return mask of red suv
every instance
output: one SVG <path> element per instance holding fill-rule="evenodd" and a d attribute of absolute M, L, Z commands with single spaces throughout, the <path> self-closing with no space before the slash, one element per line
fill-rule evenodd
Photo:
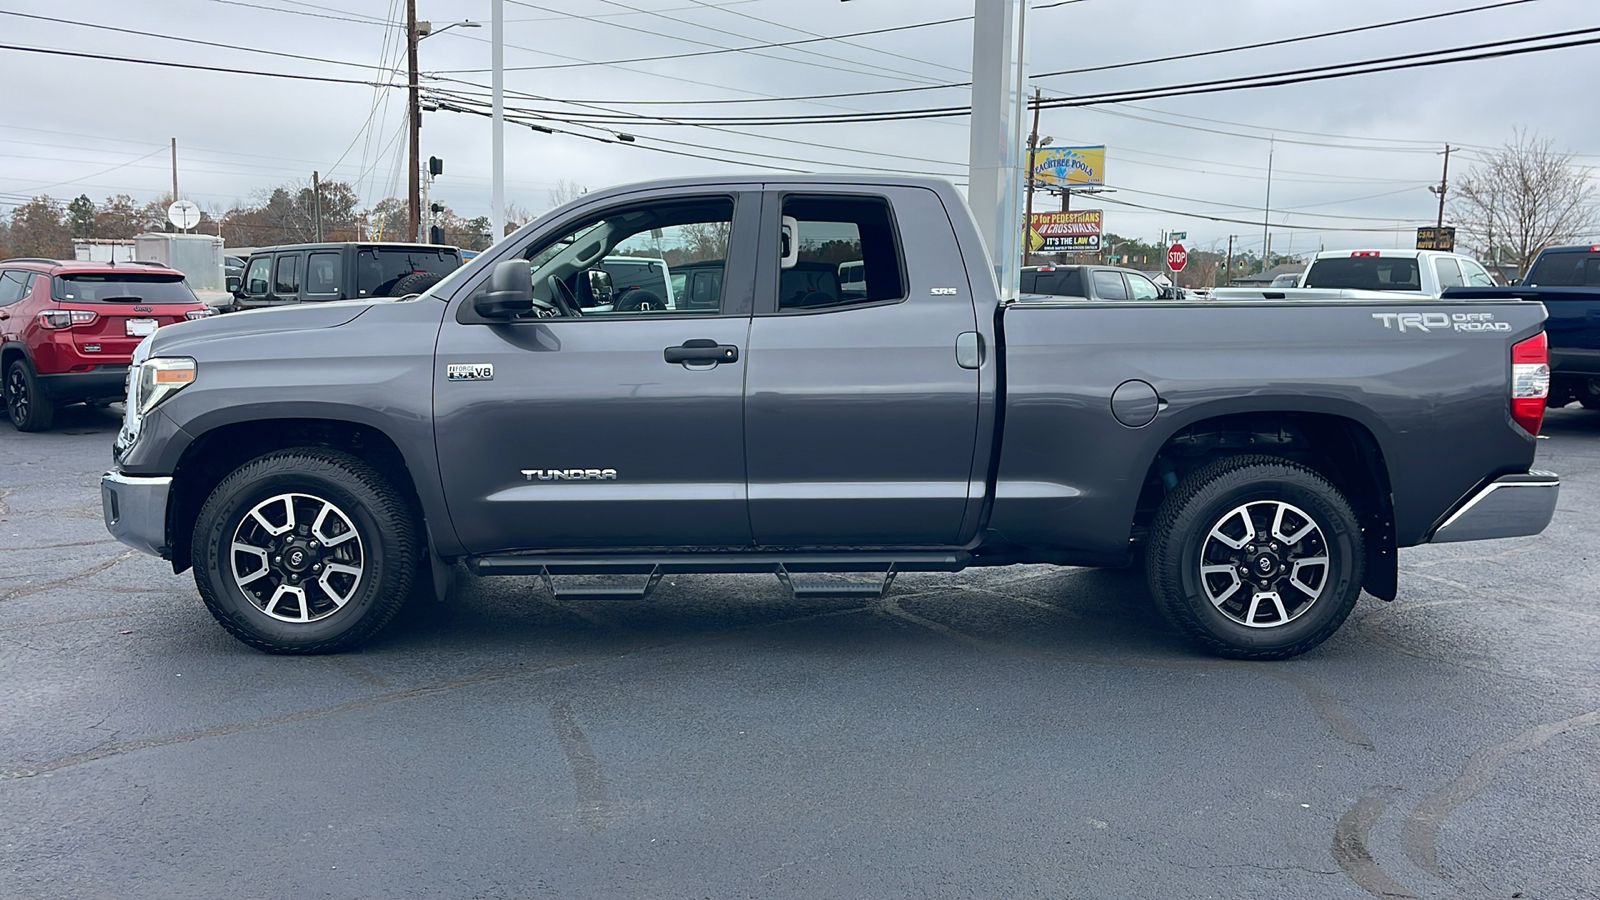
<path fill-rule="evenodd" d="M 48 429 L 57 405 L 74 402 L 100 402 L 123 399 L 131 353 L 141 340 L 160 326 L 210 316 L 214 311 L 195 296 L 180 272 L 152 263 L 63 262 L 43 259 L 12 259 L 0 261 L 0 368 L 6 409 L 14 426 L 23 432 Z"/>

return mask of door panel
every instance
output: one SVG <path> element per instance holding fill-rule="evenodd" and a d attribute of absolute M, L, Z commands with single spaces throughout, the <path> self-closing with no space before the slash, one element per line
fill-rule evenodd
<path fill-rule="evenodd" d="M 458 323 L 453 305 L 441 329 L 434 374 L 435 434 L 445 492 L 456 531 L 468 552 L 597 547 L 742 547 L 750 544 L 745 484 L 742 396 L 760 195 L 752 191 L 736 203 L 726 251 L 726 283 L 721 306 L 695 313 L 664 311 L 535 319 L 492 325 Z M 524 249 L 529 254 L 576 226 L 570 220 L 535 238 Z M 450 365 L 471 366 L 476 379 L 450 380 Z M 687 362 L 667 362 L 668 350 L 686 347 L 671 356 L 692 358 Z M 457 306 L 475 292 L 470 284 L 457 294 Z M 708 347 L 716 351 L 717 362 L 698 361 Z M 548 291 L 548 282 L 536 267 L 534 281 Z M 585 270 L 565 273 L 582 280 Z"/>
<path fill-rule="evenodd" d="M 903 265 L 904 299 L 897 302 L 866 298 L 842 305 L 825 303 L 835 286 L 817 269 L 804 292 L 791 292 L 777 267 L 776 237 L 762 253 L 763 270 L 757 274 L 757 311 L 750 332 L 745 410 L 751 525 L 757 545 L 857 546 L 950 544 L 956 542 L 969 497 L 979 408 L 979 372 L 956 365 L 957 337 L 976 328 L 971 289 L 947 214 L 934 192 L 916 188 L 862 189 L 891 201 Z M 776 235 L 784 191 L 769 194 L 765 228 Z M 797 185 L 789 195 L 817 196 L 815 189 Z M 802 261 L 796 268 L 805 269 L 805 226 L 802 221 Z M 867 284 L 877 277 L 868 253 Z M 823 293 L 823 306 L 809 299 Z"/>

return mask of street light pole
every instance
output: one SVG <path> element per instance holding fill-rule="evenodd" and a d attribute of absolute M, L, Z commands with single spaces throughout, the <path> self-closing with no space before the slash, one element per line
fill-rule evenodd
<path fill-rule="evenodd" d="M 968 198 L 991 259 L 1002 298 L 1015 298 L 1020 286 L 1022 181 L 1025 95 L 1023 63 L 1025 0 L 979 0 L 975 5 L 969 156 Z"/>
<path fill-rule="evenodd" d="M 492 157 L 491 224 L 493 235 L 492 243 L 497 243 L 504 235 L 505 218 L 504 211 L 504 129 L 503 0 L 492 0 Z"/>
<path fill-rule="evenodd" d="M 415 241 L 420 240 L 421 185 L 420 180 L 420 112 L 417 49 L 419 38 L 416 14 L 416 0 L 406 0 L 406 24 L 408 80 L 408 240 Z"/>

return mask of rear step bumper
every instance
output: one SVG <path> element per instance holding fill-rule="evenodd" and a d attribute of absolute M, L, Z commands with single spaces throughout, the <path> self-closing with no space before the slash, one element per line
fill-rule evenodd
<path fill-rule="evenodd" d="M 1553 473 L 1534 470 L 1523 474 L 1503 476 L 1484 487 L 1447 519 L 1435 532 L 1430 541 L 1436 543 L 1515 537 L 1539 534 L 1549 525 L 1555 511 L 1559 493 L 1559 477 Z"/>

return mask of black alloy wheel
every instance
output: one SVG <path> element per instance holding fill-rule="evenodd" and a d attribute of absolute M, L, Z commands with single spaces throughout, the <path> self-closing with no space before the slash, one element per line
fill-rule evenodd
<path fill-rule="evenodd" d="M 26 359 L 16 359 L 6 369 L 4 387 L 6 410 L 13 424 L 19 431 L 36 432 L 49 429 L 54 417 L 54 404 L 43 392 L 36 376 Z"/>
<path fill-rule="evenodd" d="M 1271 456 L 1251 455 L 1220 459 L 1189 473 L 1167 497 L 1157 513 L 1146 552 L 1147 575 L 1152 592 L 1169 621 L 1206 650 L 1225 657 L 1248 659 L 1281 659 L 1298 655 L 1322 643 L 1343 624 L 1360 595 L 1364 565 L 1362 531 L 1353 509 L 1341 492 L 1320 473 L 1299 463 Z"/>
<path fill-rule="evenodd" d="M 385 474 L 352 454 L 321 448 L 304 448 L 274 452 L 246 463 L 227 476 L 208 497 L 194 525 L 191 556 L 197 587 L 213 616 L 240 641 L 265 652 L 293 654 L 326 653 L 348 649 L 370 638 L 392 618 L 409 595 L 417 573 L 420 548 L 410 506 Z"/>

